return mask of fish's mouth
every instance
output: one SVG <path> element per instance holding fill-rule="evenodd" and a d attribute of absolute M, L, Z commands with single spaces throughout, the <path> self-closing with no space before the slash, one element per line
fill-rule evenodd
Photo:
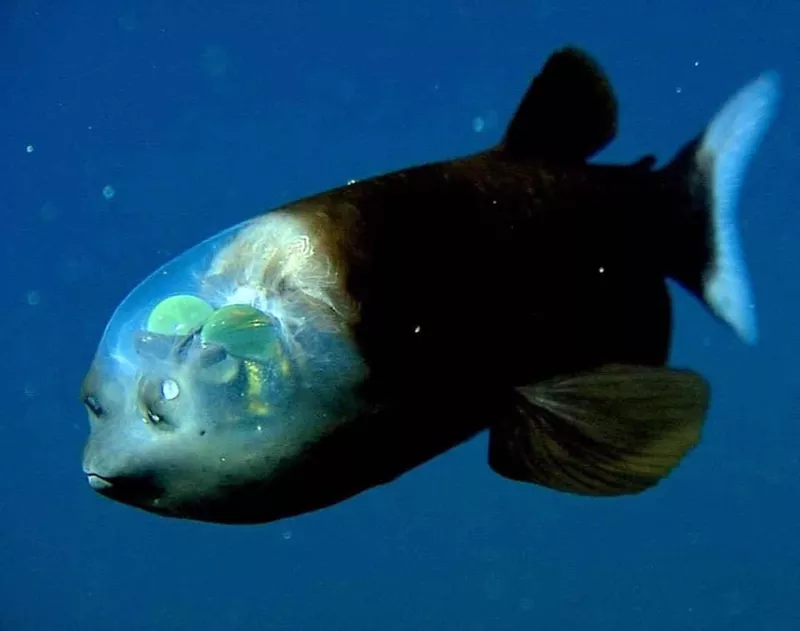
<path fill-rule="evenodd" d="M 87 475 L 87 480 L 91 488 L 98 492 L 107 491 L 113 488 L 114 484 L 113 480 L 104 477 L 95 473 L 89 472 Z"/>
<path fill-rule="evenodd" d="M 164 490 L 150 478 L 137 476 L 105 476 L 92 471 L 86 471 L 88 484 L 93 490 L 102 495 L 121 502 L 135 505 L 148 506 L 158 501 Z"/>

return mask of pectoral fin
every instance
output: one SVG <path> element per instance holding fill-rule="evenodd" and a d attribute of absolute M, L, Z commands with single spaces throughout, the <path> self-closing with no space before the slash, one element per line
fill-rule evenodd
<path fill-rule="evenodd" d="M 709 388 L 705 380 L 694 372 L 661 367 L 609 365 L 588 373 L 558 378 L 517 389 L 514 413 L 490 429 L 489 464 L 495 472 L 510 479 L 538 484 L 556 490 L 585 495 L 612 496 L 638 493 L 654 486 L 674 468 L 699 441 L 709 401 Z"/>

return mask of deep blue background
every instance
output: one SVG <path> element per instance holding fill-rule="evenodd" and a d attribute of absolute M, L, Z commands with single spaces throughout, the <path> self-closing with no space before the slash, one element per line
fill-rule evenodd
<path fill-rule="evenodd" d="M 800 629 L 800 510 L 798 323 L 798 198 L 800 3 L 787 0 L 670 1 L 446 0 L 324 2 L 5 0 L 0 1 L 0 202 L 3 284 L 0 451 L 0 630 L 31 630 L 446 629 L 793 630 Z M 326 511 L 263 527 L 233 528 L 165 520 L 102 499 L 90 491 L 80 470 L 80 452 L 88 428 L 76 391 L 109 315 L 129 290 L 157 265 L 224 227 L 290 199 L 399 167 L 479 150 L 497 141 L 520 96 L 551 50 L 570 42 L 594 52 L 613 80 L 621 103 L 621 136 L 602 157 L 626 162 L 652 150 L 663 160 L 699 130 L 732 92 L 765 68 L 777 68 L 784 78 L 780 115 L 747 175 L 741 206 L 745 245 L 759 305 L 761 343 L 749 349 L 680 293 L 674 362 L 704 371 L 714 384 L 713 408 L 703 444 L 666 483 L 641 497 L 589 501 L 503 480 L 488 471 L 484 436 L 383 488 Z M 476 286 L 475 309 L 492 308 Z M 110 201 L 101 194 L 107 184 L 117 191 Z"/>

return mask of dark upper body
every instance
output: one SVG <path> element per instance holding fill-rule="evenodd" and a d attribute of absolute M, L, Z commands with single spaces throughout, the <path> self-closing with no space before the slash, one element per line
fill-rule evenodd
<path fill-rule="evenodd" d="M 374 406 L 360 421 L 345 425 L 312 447 L 299 469 L 287 468 L 285 476 L 298 474 L 301 480 L 277 485 L 294 491 L 278 505 L 295 504 L 299 513 L 320 500 L 318 470 L 327 472 L 332 503 L 340 500 L 342 491 L 356 492 L 390 480 L 479 432 L 510 412 L 510 388 L 611 363 L 661 365 L 667 360 L 671 330 L 669 297 L 653 242 L 646 244 L 648 221 L 630 223 L 631 216 L 660 212 L 653 204 L 657 178 L 646 166 L 608 167 L 581 165 L 556 169 L 508 161 L 499 151 L 425 166 L 357 183 L 289 206 L 290 212 L 326 215 L 328 230 L 341 230 L 349 263 L 345 286 L 360 308 L 352 332 L 371 373 L 363 390 Z"/>
<path fill-rule="evenodd" d="M 334 217 L 356 217 L 361 227 L 351 250 L 346 289 L 360 305 L 359 321 L 354 325 L 355 336 L 374 371 L 385 372 L 391 385 L 410 379 L 414 367 L 422 379 L 441 380 L 446 374 L 483 381 L 490 375 L 503 385 L 527 383 L 567 371 L 580 370 L 611 362 L 664 363 L 668 352 L 669 310 L 660 251 L 658 177 L 646 167 L 551 166 L 537 163 L 521 164 L 508 161 L 501 152 L 490 152 L 466 159 L 421 167 L 359 183 L 298 204 L 297 211 L 307 207 Z"/>

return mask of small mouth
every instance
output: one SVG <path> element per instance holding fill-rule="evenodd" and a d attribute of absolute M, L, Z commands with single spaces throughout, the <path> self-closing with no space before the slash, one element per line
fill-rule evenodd
<path fill-rule="evenodd" d="M 87 473 L 87 479 L 89 484 L 91 488 L 97 491 L 107 491 L 113 487 L 113 482 L 99 475 L 92 473 Z"/>
<path fill-rule="evenodd" d="M 91 471 L 86 471 L 87 481 L 92 489 L 102 495 L 124 503 L 140 506 L 149 506 L 158 500 L 164 491 L 150 478 L 142 476 L 119 476 L 107 477 Z"/>

